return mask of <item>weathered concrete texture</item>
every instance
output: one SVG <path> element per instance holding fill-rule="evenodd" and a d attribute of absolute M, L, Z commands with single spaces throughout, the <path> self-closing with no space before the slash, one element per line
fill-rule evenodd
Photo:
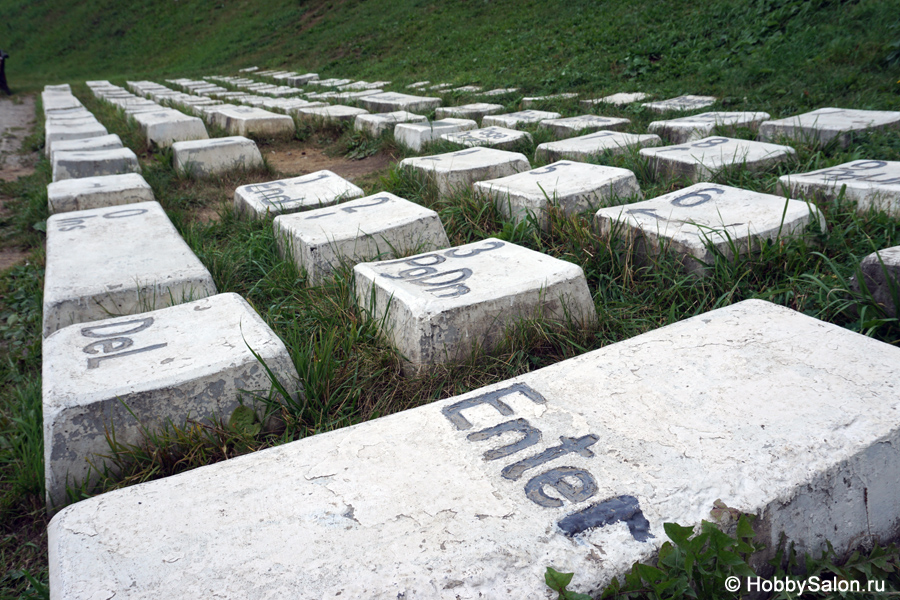
<path fill-rule="evenodd" d="M 256 218 L 285 214 L 328 206 L 346 200 L 364 196 L 363 190 L 327 169 L 298 177 L 241 186 L 236 189 L 234 195 L 234 212 Z"/>
<path fill-rule="evenodd" d="M 116 315 L 130 315 L 205 297 L 217 293 L 212 278 L 178 233 L 159 204 L 154 201 L 141 203 L 73 212 L 51 216 L 47 221 L 46 265 L 43 302 L 43 336 L 71 324 L 100 320 Z"/>
<path fill-rule="evenodd" d="M 385 93 L 368 96 L 358 99 L 361 106 L 372 112 L 392 112 L 400 110 L 416 113 L 427 113 L 441 105 L 441 98 L 425 97 L 392 92 Z"/>
<path fill-rule="evenodd" d="M 261 167 L 263 163 L 261 154 L 255 143 L 250 139 L 239 136 L 203 140 L 176 142 L 172 145 L 175 169 L 180 172 L 184 172 L 194 176 L 205 176 L 223 172 L 238 168 L 246 168 Z"/>
<path fill-rule="evenodd" d="M 860 268 L 868 291 L 877 303 L 883 307 L 887 316 L 896 317 L 900 308 L 900 245 L 878 251 L 867 256 L 861 261 Z M 859 284 L 855 282 L 855 287 L 859 288 Z"/>
<path fill-rule="evenodd" d="M 281 255 L 291 257 L 299 269 L 306 269 L 310 285 L 318 285 L 331 276 L 341 264 L 354 265 L 364 261 L 383 260 L 445 248 L 449 246 L 449 241 L 437 213 L 387 192 L 377 194 L 331 207 L 302 213 L 276 217 L 273 226 Z"/>
<path fill-rule="evenodd" d="M 246 136 L 251 135 L 293 135 L 294 129 L 294 121 L 290 116 L 271 112 L 259 108 L 243 106 L 219 105 L 207 113 L 207 121 L 222 128 L 230 135 Z"/>
<path fill-rule="evenodd" d="M 359 264 L 354 268 L 357 302 L 383 324 L 385 333 L 404 358 L 406 373 L 420 373 L 435 365 L 463 361 L 479 350 L 490 352 L 501 341 L 505 328 L 523 319 L 544 318 L 554 322 L 565 322 L 567 317 L 576 323 L 591 325 L 596 321 L 595 309 L 581 267 L 495 238 L 449 249 L 398 260 Z"/>
<path fill-rule="evenodd" d="M 894 162 L 875 160 L 859 160 L 811 172 L 786 175 L 779 178 L 780 190 L 793 198 L 802 197 L 830 200 L 835 199 L 843 192 L 845 198 L 856 202 L 861 212 L 873 208 L 900 218 L 900 162 Z"/>
<path fill-rule="evenodd" d="M 298 117 L 312 120 L 333 121 L 337 122 L 346 121 L 353 122 L 358 115 L 365 114 L 369 111 L 363 109 L 341 105 L 333 105 L 331 106 L 309 107 L 300 107 L 295 113 Z"/>
<path fill-rule="evenodd" d="M 684 145 L 641 149 L 640 153 L 662 177 L 684 177 L 694 182 L 708 181 L 724 170 L 733 167 L 738 167 L 750 170 L 763 170 L 796 156 L 796 151 L 791 147 L 774 144 L 722 137 L 709 137 Z"/>
<path fill-rule="evenodd" d="M 542 102 L 557 100 L 570 100 L 578 97 L 578 93 L 561 93 L 557 94 L 533 97 L 524 97 L 521 102 L 522 108 L 528 108 Z"/>
<path fill-rule="evenodd" d="M 464 93 L 473 93 L 480 92 L 484 89 L 481 86 L 471 85 L 458 86 L 460 87 L 453 88 L 449 91 L 453 92 Z"/>
<path fill-rule="evenodd" d="M 593 595 L 639 560 L 648 560 L 666 540 L 663 523 L 699 526 L 719 500 L 732 509 L 758 515 L 754 525 L 773 549 L 783 530 L 798 552 L 820 553 L 827 537 L 841 554 L 865 540 L 887 543 L 900 529 L 898 401 L 900 349 L 764 301 L 749 300 L 668 326 L 513 379 L 407 411 L 78 502 L 55 517 L 49 527 L 50 588 L 54 599 L 81 600 L 102 597 L 193 599 L 208 596 L 210 588 L 229 598 L 331 598 L 422 599 L 551 598 L 542 576 L 547 566 L 577 574 L 569 589 Z"/>
<path fill-rule="evenodd" d="M 540 144 L 536 148 L 535 157 L 547 161 L 553 161 L 562 159 L 579 160 L 587 160 L 607 152 L 618 154 L 629 152 L 633 148 L 661 145 L 662 141 L 658 136 L 650 134 L 634 134 L 611 131 L 602 131 L 597 133 Z"/>
<path fill-rule="evenodd" d="M 686 143 L 711 136 L 718 128 L 718 133 L 732 133 L 739 128 L 746 128 L 754 131 L 759 128 L 760 123 L 770 118 L 770 114 L 763 112 L 708 112 L 686 117 L 650 123 L 648 131 L 659 135 L 670 143 L 677 144 Z"/>
<path fill-rule="evenodd" d="M 132 118 L 140 125 L 141 129 L 149 144 L 154 144 L 160 147 L 168 147 L 177 142 L 196 140 L 204 140 L 209 137 L 203 121 L 197 117 L 186 115 L 174 109 L 166 108 L 159 109 L 161 110 L 133 113 Z"/>
<path fill-rule="evenodd" d="M 458 144 L 470 147 L 483 146 L 505 149 L 510 149 L 524 142 L 531 142 L 532 138 L 529 133 L 495 126 L 491 127 L 441 135 L 441 139 Z"/>
<path fill-rule="evenodd" d="M 500 96 L 514 93 L 518 91 L 518 88 L 498 88 L 491 90 L 487 91 L 480 94 L 481 96 L 492 97 Z"/>
<path fill-rule="evenodd" d="M 679 111 L 695 110 L 705 108 L 714 104 L 718 100 L 714 97 L 693 95 L 687 95 L 678 97 L 654 102 L 645 103 L 641 105 L 656 112 Z"/>
<path fill-rule="evenodd" d="M 241 399 L 261 412 L 265 406 L 253 393 L 266 397 L 271 386 L 265 368 L 253 354 L 254 351 L 289 391 L 296 389 L 298 377 L 285 346 L 241 296 L 234 294 L 223 294 L 160 310 L 66 327 L 45 339 L 42 380 L 47 508 L 52 512 L 66 504 L 66 486 L 96 479 L 106 460 L 101 457 L 110 452 L 105 433 L 114 430 L 118 444 L 144 443 L 143 428 L 152 431 L 168 423 L 183 427 L 186 420 L 207 421 L 228 418 Z"/>
<path fill-rule="evenodd" d="M 499 126 L 514 129 L 524 126 L 535 125 L 546 119 L 557 119 L 561 117 L 561 114 L 547 111 L 531 110 L 525 110 L 512 113 L 502 114 L 486 115 L 482 120 L 482 126 Z"/>
<path fill-rule="evenodd" d="M 308 73 L 303 75 L 297 75 L 286 78 L 286 82 L 290 85 L 298 87 L 315 81 L 319 78 L 318 74 L 312 73 Z"/>
<path fill-rule="evenodd" d="M 829 107 L 782 119 L 763 122 L 759 130 L 759 139 L 766 141 L 777 141 L 780 137 L 805 143 L 814 143 L 824 145 L 837 138 L 841 147 L 848 147 L 851 135 L 855 132 L 859 132 L 873 129 L 900 128 L 900 111 L 878 111 L 835 108 Z"/>
<path fill-rule="evenodd" d="M 118 148 L 116 149 L 84 151 L 53 151 L 52 178 L 54 182 L 85 177 L 131 173 L 140 173 L 141 169 L 136 155 L 130 148 Z"/>
<path fill-rule="evenodd" d="M 493 200 L 500 211 L 506 218 L 518 222 L 525 220 L 532 215 L 542 229 L 548 226 L 547 210 L 550 204 L 556 206 L 567 215 L 577 214 L 589 210 L 595 210 L 612 200 L 622 200 L 635 197 L 643 198 L 635 176 L 631 171 L 620 168 L 568 161 L 559 161 L 541 168 L 524 172 L 498 179 L 476 182 L 474 186 L 475 191 Z"/>
<path fill-rule="evenodd" d="M 52 183 L 47 186 L 48 204 L 50 214 L 78 211 L 151 201 L 155 200 L 152 189 L 139 173 L 128 173 L 73 179 Z"/>
<path fill-rule="evenodd" d="M 397 124 L 394 129 L 394 137 L 397 142 L 417 152 L 421 152 L 426 144 L 438 139 L 441 135 L 474 129 L 478 126 L 474 120 L 464 119 L 447 118 L 430 122 Z"/>
<path fill-rule="evenodd" d="M 825 218 L 813 204 L 716 184 L 702 183 L 652 199 L 627 205 L 601 209 L 596 213 L 595 221 L 602 236 L 613 236 L 626 241 L 626 251 L 633 251 L 641 263 L 666 252 L 689 272 L 704 275 L 718 252 L 727 258 L 755 251 L 763 240 L 790 239 L 800 234 L 811 221 L 825 229 Z"/>
<path fill-rule="evenodd" d="M 404 111 L 396 111 L 388 113 L 362 114 L 356 116 L 354 123 L 354 129 L 358 131 L 364 131 L 376 137 L 387 131 L 391 131 L 399 123 L 422 123 L 427 122 L 427 117 Z"/>
<path fill-rule="evenodd" d="M 89 122 L 82 122 L 75 120 L 70 122 L 55 120 L 45 122 L 45 155 L 50 158 L 55 143 L 59 141 L 70 140 L 75 140 L 105 136 L 109 135 L 105 127 L 94 119 Z"/>
<path fill-rule="evenodd" d="M 530 164 L 525 156 L 520 153 L 481 147 L 477 147 L 455 152 L 425 157 L 415 157 L 404 159 L 400 164 L 400 168 L 411 170 L 434 181 L 441 196 L 451 195 L 455 191 L 471 187 L 475 181 L 500 178 L 530 169 Z"/>
<path fill-rule="evenodd" d="M 649 97 L 647 94 L 638 92 L 636 93 L 618 93 L 599 98 L 580 101 L 583 106 L 592 106 L 598 104 L 611 104 L 619 106 L 623 106 L 643 100 Z"/>
<path fill-rule="evenodd" d="M 426 80 L 424 81 L 415 82 L 406 86 L 407 89 L 417 89 L 422 88 L 428 86 L 431 82 Z"/>
<path fill-rule="evenodd" d="M 630 124 L 630 120 L 624 118 L 604 117 L 593 115 L 583 115 L 574 117 L 555 119 L 547 119 L 540 122 L 540 127 L 548 129 L 558 138 L 568 138 L 585 131 L 612 130 L 621 130 Z"/>
<path fill-rule="evenodd" d="M 439 107 L 435 109 L 435 118 L 440 119 L 450 118 L 471 119 L 480 122 L 485 115 L 501 113 L 504 109 L 503 105 L 486 103 L 474 103 L 465 105 L 448 107 Z"/>
<path fill-rule="evenodd" d="M 111 135 L 73 140 L 59 141 L 53 144 L 53 148 L 50 154 L 51 165 L 58 151 L 90 151 L 115 149 L 124 147 L 122 142 L 118 135 L 112 134 Z"/>

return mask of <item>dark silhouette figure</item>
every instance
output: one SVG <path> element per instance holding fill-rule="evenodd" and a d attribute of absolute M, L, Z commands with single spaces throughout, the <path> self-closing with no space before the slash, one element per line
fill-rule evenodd
<path fill-rule="evenodd" d="M 12 95 L 12 93 L 8 86 L 5 74 L 5 60 L 10 57 L 4 50 L 0 49 L 0 89 L 7 95 Z"/>

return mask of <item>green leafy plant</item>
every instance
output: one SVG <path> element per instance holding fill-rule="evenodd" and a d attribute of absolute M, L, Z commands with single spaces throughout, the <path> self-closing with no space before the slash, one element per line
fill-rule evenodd
<path fill-rule="evenodd" d="M 549 587 L 558 593 L 558 600 L 591 600 L 590 595 L 578 593 L 566 590 L 575 573 L 562 573 L 555 570 L 551 567 L 548 567 L 545 574 L 545 582 Z"/>

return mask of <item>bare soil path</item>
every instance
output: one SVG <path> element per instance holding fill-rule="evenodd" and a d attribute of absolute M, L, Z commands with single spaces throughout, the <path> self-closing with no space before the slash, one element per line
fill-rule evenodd
<path fill-rule="evenodd" d="M 0 96 L 0 181 L 12 181 L 32 174 L 38 158 L 37 152 L 22 152 L 24 140 L 32 133 L 35 123 L 35 100 L 33 96 L 15 96 L 11 98 Z M 25 260 L 29 253 L 22 248 L 10 244 L 4 235 L 0 235 L 0 271 L 5 270 Z M 3 230 L 10 213 L 7 207 L 8 198 L 0 192 L 0 230 Z"/>

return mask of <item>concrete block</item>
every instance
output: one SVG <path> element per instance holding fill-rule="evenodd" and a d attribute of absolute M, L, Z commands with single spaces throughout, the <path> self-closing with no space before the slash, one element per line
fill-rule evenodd
<path fill-rule="evenodd" d="M 532 139 L 530 133 L 499 127 L 487 127 L 485 128 L 441 135 L 441 139 L 454 143 L 470 147 L 483 146 L 506 149 L 512 148 L 523 142 L 531 143 Z"/>
<path fill-rule="evenodd" d="M 406 86 L 407 89 L 417 89 L 425 87 L 431 84 L 431 82 L 426 80 L 424 81 L 415 82 Z"/>
<path fill-rule="evenodd" d="M 622 200 L 634 197 L 643 198 L 635 176 L 631 171 L 620 168 L 568 161 L 560 161 L 540 168 L 497 179 L 475 182 L 474 191 L 492 200 L 505 218 L 517 222 L 525 221 L 531 214 L 542 229 L 548 226 L 547 205 L 555 205 L 567 215 L 574 215 L 606 205 L 612 200 Z"/>
<path fill-rule="evenodd" d="M 404 370 L 408 373 L 421 373 L 436 365 L 464 361 L 479 349 L 489 352 L 500 342 L 505 328 L 523 319 L 543 318 L 556 322 L 565 322 L 568 315 L 574 322 L 590 325 L 596 321 L 595 309 L 582 269 L 574 264 L 500 240 L 487 239 L 450 249 L 397 260 L 358 264 L 354 269 L 357 301 L 364 309 L 369 310 L 384 327 L 384 332 L 405 359 Z"/>
<path fill-rule="evenodd" d="M 383 90 L 379 89 L 373 90 L 351 91 L 337 93 L 334 97 L 334 101 L 345 102 L 354 102 L 360 98 L 383 93 Z M 404 111 L 395 111 L 398 112 L 406 112 Z"/>
<path fill-rule="evenodd" d="M 397 124 L 394 129 L 394 137 L 397 142 L 417 152 L 421 152 L 426 144 L 438 139 L 444 134 L 475 129 L 477 125 L 474 120 L 448 118 L 430 122 Z"/>
<path fill-rule="evenodd" d="M 105 136 L 109 135 L 105 127 L 97 122 L 75 125 L 65 125 L 58 122 L 47 122 L 45 125 L 45 155 L 50 158 L 54 143 L 58 141 L 74 140 Z"/>
<path fill-rule="evenodd" d="M 441 105 L 441 98 L 417 96 L 393 92 L 387 92 L 370 96 L 359 99 L 359 102 L 362 107 L 372 112 L 392 112 L 401 110 L 416 113 L 427 113 Z"/>
<path fill-rule="evenodd" d="M 330 78 L 331 79 L 309 81 L 311 82 L 308 83 L 323 87 L 335 87 L 346 84 L 351 83 L 352 80 L 348 79 L 344 79 Z"/>
<path fill-rule="evenodd" d="M 641 202 L 601 209 L 595 214 L 595 221 L 602 236 L 614 236 L 626 241 L 629 248 L 633 245 L 637 259 L 643 262 L 664 252 L 670 253 L 688 272 L 704 275 L 715 259 L 715 250 L 731 259 L 735 253 L 746 254 L 757 248 L 763 240 L 789 239 L 798 235 L 813 221 L 824 229 L 826 221 L 816 207 L 810 203 L 716 184 L 703 183 Z"/>
<path fill-rule="evenodd" d="M 54 111 L 76 108 L 83 108 L 82 103 L 69 92 L 46 89 L 41 93 L 43 109 L 46 116 Z"/>
<path fill-rule="evenodd" d="M 496 89 L 490 90 L 481 94 L 482 96 L 491 97 L 501 96 L 503 95 L 512 94 L 518 91 L 518 88 L 500 88 Z"/>
<path fill-rule="evenodd" d="M 298 177 L 241 186 L 236 189 L 234 195 L 234 211 L 254 218 L 264 218 L 268 216 L 297 212 L 331 205 L 346 200 L 364 196 L 364 191 L 331 171 L 323 170 Z"/>
<path fill-rule="evenodd" d="M 259 68 L 256 66 L 251 66 L 253 67 L 249 67 L 241 69 L 240 68 L 238 72 L 247 73 L 257 71 Z"/>
<path fill-rule="evenodd" d="M 318 74 L 312 73 L 308 73 L 303 75 L 297 75 L 287 78 L 286 82 L 290 85 L 299 87 L 305 85 L 319 79 Z"/>
<path fill-rule="evenodd" d="M 860 269 L 867 289 L 877 303 L 883 307 L 888 317 L 897 317 L 900 304 L 900 245 L 878 251 L 867 256 L 861 261 Z M 858 282 L 854 282 L 856 288 L 860 287 Z"/>
<path fill-rule="evenodd" d="M 567 100 L 579 97 L 577 93 L 559 93 L 561 94 L 556 94 L 532 97 L 524 97 L 521 102 L 522 108 L 528 108 L 542 102 L 557 100 Z"/>
<path fill-rule="evenodd" d="M 558 138 L 574 137 L 581 132 L 589 132 L 601 130 L 621 130 L 628 126 L 631 121 L 625 118 L 605 117 L 593 115 L 580 115 L 582 116 L 554 119 L 547 119 L 540 122 L 539 127 L 548 129 Z"/>
<path fill-rule="evenodd" d="M 184 114 L 174 109 L 163 108 L 157 111 L 152 111 L 133 113 L 132 118 L 140 125 L 141 129 L 149 144 L 153 144 L 160 147 L 168 147 L 177 142 L 208 139 L 208 134 L 204 124 L 200 118 Z"/>
<path fill-rule="evenodd" d="M 48 204 L 50 214 L 102 208 L 155 200 L 152 189 L 140 174 L 136 173 L 121 174 L 79 178 L 52 183 L 47 186 Z"/>
<path fill-rule="evenodd" d="M 900 111 L 879 111 L 833 108 L 829 107 L 782 119 L 764 122 L 760 125 L 759 138 L 764 141 L 776 141 L 781 138 L 807 143 L 825 145 L 837 137 L 840 146 L 845 148 L 849 146 L 852 133 L 875 129 L 900 128 Z"/>
<path fill-rule="evenodd" d="M 525 110 L 512 113 L 503 114 L 487 115 L 482 119 L 482 126 L 497 126 L 506 127 L 512 129 L 517 129 L 524 126 L 535 125 L 546 119 L 556 119 L 561 118 L 561 114 L 554 112 L 534 110 Z"/>
<path fill-rule="evenodd" d="M 52 178 L 54 182 L 70 179 L 129 173 L 140 173 L 141 169 L 136 155 L 130 148 L 118 148 L 117 149 L 84 151 L 53 151 Z"/>
<path fill-rule="evenodd" d="M 404 111 L 396 111 L 388 113 L 362 114 L 356 116 L 354 123 L 354 129 L 358 131 L 363 131 L 377 137 L 386 132 L 393 130 L 394 126 L 399 123 L 427 123 L 427 117 Z"/>
<path fill-rule="evenodd" d="M 90 151 L 115 149 L 124 147 L 121 140 L 118 135 L 112 134 L 104 136 L 71 140 L 58 141 L 54 143 L 50 156 L 51 164 L 57 151 Z"/>
<path fill-rule="evenodd" d="M 777 547 L 782 530 L 800 553 L 820 554 L 827 538 L 843 554 L 864 539 L 886 544 L 898 531 L 900 465 L 896 391 L 900 386 L 900 349 L 765 301 L 749 300 L 697 316 L 503 382 L 396 414 L 79 502 L 55 517 L 48 527 L 50 576 L 59 598 L 86 600 L 96 593 L 199 599 L 215 588 L 241 598 L 550 598 L 543 576 L 547 566 L 577 574 L 569 590 L 596 596 L 612 578 L 625 576 L 634 562 L 650 560 L 665 541 L 664 522 L 700 527 L 720 501 L 734 510 L 757 515 L 754 526 L 767 546 Z"/>
<path fill-rule="evenodd" d="M 408 169 L 434 181 L 440 195 L 447 196 L 458 190 L 471 187 L 475 181 L 500 178 L 530 169 L 530 165 L 526 157 L 520 153 L 481 147 L 476 147 L 449 153 L 431 156 L 406 158 L 400 164 L 400 168 Z"/>
<path fill-rule="evenodd" d="M 196 176 L 205 176 L 223 172 L 238 168 L 250 168 L 261 167 L 263 163 L 262 157 L 255 143 L 250 139 L 240 136 L 229 137 L 190 141 L 175 142 L 172 146 L 174 159 L 174 165 L 177 171 L 186 173 Z"/>
<path fill-rule="evenodd" d="M 449 92 L 466 93 L 475 93 L 480 92 L 484 89 L 480 86 L 472 85 L 465 85 L 460 87 L 452 88 Z"/>
<path fill-rule="evenodd" d="M 581 104 L 585 106 L 593 106 L 599 104 L 610 104 L 618 106 L 623 106 L 643 100 L 649 97 L 647 94 L 638 92 L 636 93 L 618 93 L 599 98 L 586 100 L 582 100 Z"/>
<path fill-rule="evenodd" d="M 277 216 L 273 224 L 281 255 L 291 257 L 299 269 L 306 269 L 310 285 L 318 285 L 331 276 L 341 264 L 354 265 L 364 261 L 383 260 L 446 248 L 450 245 L 446 233 L 436 212 L 386 192 L 333 206 L 296 214 Z"/>
<path fill-rule="evenodd" d="M 606 152 L 621 154 L 629 152 L 634 148 L 660 145 L 662 141 L 658 136 L 650 134 L 634 134 L 611 131 L 602 131 L 597 133 L 540 144 L 536 147 L 535 160 L 553 161 L 565 159 L 586 161 L 596 157 Z"/>
<path fill-rule="evenodd" d="M 242 297 L 231 292 L 160 310 L 67 327 L 44 339 L 42 386 L 44 417 L 45 467 L 48 511 L 61 508 L 66 502 L 66 486 L 97 480 L 97 469 L 108 463 L 102 456 L 109 453 L 106 433 L 113 430 L 119 444 L 142 444 L 142 428 L 154 431 L 170 422 L 182 428 L 188 419 L 205 422 L 221 419 L 226 421 L 242 399 L 261 413 L 265 405 L 251 395 L 255 392 L 266 398 L 271 385 L 265 369 L 254 355 L 255 351 L 287 389 L 296 389 L 297 375 L 284 344 Z"/>
<path fill-rule="evenodd" d="M 296 113 L 299 118 L 314 119 L 319 119 L 327 122 L 331 121 L 336 122 L 354 122 L 357 116 L 363 114 L 367 114 L 369 111 L 359 108 L 340 105 L 331 105 L 333 106 L 310 107 L 302 107 L 297 109 Z"/>
<path fill-rule="evenodd" d="M 895 217 L 900 217 L 900 162 L 873 160 L 859 160 L 807 173 L 788 174 L 779 178 L 781 192 L 795 198 L 800 197 L 833 200 L 843 191 L 845 198 L 856 202 L 861 213 L 872 208 L 885 212 Z"/>
<path fill-rule="evenodd" d="M 485 115 L 501 113 L 504 109 L 504 106 L 499 104 L 479 103 L 475 103 L 465 105 L 449 107 L 439 107 L 435 109 L 435 115 L 436 119 L 454 118 L 467 119 L 471 119 L 480 122 Z"/>
<path fill-rule="evenodd" d="M 716 97 L 692 95 L 687 95 L 674 98 L 642 104 L 642 106 L 656 112 L 679 111 L 698 110 L 712 105 L 717 101 Z"/>
<path fill-rule="evenodd" d="M 293 135 L 294 129 L 294 121 L 290 116 L 270 112 L 259 108 L 243 106 L 221 105 L 207 113 L 207 120 L 224 129 L 230 135 L 246 136 L 251 135 Z"/>
<path fill-rule="evenodd" d="M 641 149 L 640 154 L 649 160 L 651 165 L 662 177 L 685 177 L 694 182 L 708 181 L 725 169 L 737 166 L 751 170 L 763 170 L 797 155 L 795 150 L 788 146 L 723 137 L 709 137 L 684 145 Z"/>
<path fill-rule="evenodd" d="M 760 123 L 770 118 L 770 114 L 763 112 L 708 112 L 690 116 L 668 120 L 651 122 L 647 131 L 658 135 L 673 144 L 682 144 L 712 136 L 717 129 L 719 133 L 732 133 L 739 128 L 746 128 L 756 131 L 759 127 Z"/>
<path fill-rule="evenodd" d="M 159 204 L 154 201 L 135 204 L 65 213 L 51 216 L 47 221 L 46 265 L 43 304 L 43 333 L 45 337 L 64 326 L 100 320 L 117 315 L 130 315 L 216 294 L 216 288 L 209 273 L 180 236 Z"/>

